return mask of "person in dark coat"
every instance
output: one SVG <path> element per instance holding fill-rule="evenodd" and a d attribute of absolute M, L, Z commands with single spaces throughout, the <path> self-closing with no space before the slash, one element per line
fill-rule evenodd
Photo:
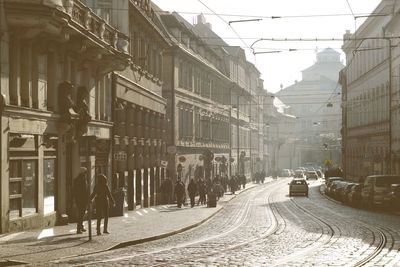
<path fill-rule="evenodd" d="M 190 200 L 191 207 L 193 208 L 195 204 L 195 197 L 197 193 L 198 189 L 198 187 L 194 179 L 191 179 L 189 183 L 187 188 Z"/>
<path fill-rule="evenodd" d="M 107 184 L 107 178 L 104 174 L 97 175 L 97 182 L 90 197 L 91 202 L 96 197 L 96 204 L 97 226 L 97 235 L 101 235 L 101 230 L 100 226 L 101 224 L 101 220 L 104 216 L 104 226 L 103 233 L 109 234 L 108 229 L 109 205 L 109 201 L 111 201 L 113 206 L 115 206 L 115 201 L 111 194 L 110 190 Z"/>
<path fill-rule="evenodd" d="M 166 178 L 162 183 L 161 188 L 161 192 L 163 196 L 163 203 L 165 204 L 169 204 L 171 203 L 172 187 L 172 181 L 168 178 Z"/>
<path fill-rule="evenodd" d="M 86 176 L 87 170 L 85 167 L 81 167 L 78 175 L 75 179 L 73 183 L 73 195 L 77 209 L 77 234 L 81 234 L 81 233 L 86 231 L 86 230 L 83 225 L 83 219 L 87 209 L 88 199 L 88 193 L 89 195 Z"/>
<path fill-rule="evenodd" d="M 230 190 L 232 194 L 233 195 L 234 195 L 236 190 L 237 186 L 236 176 L 232 176 L 230 180 L 229 181 Z"/>
<path fill-rule="evenodd" d="M 202 204 L 206 204 L 206 193 L 207 191 L 205 182 L 201 179 L 200 181 L 199 179 L 198 185 L 199 197 L 198 204 L 196 205 Z"/>
<path fill-rule="evenodd" d="M 261 180 L 263 184 L 264 182 L 266 177 L 266 173 L 265 170 L 262 170 L 261 173 Z"/>
<path fill-rule="evenodd" d="M 240 177 L 240 181 L 241 179 L 240 183 L 242 184 L 244 190 L 246 186 L 246 177 L 243 173 Z"/>
<path fill-rule="evenodd" d="M 178 179 L 175 185 L 175 193 L 177 201 L 177 205 L 180 209 L 182 205 L 184 200 L 185 192 L 185 186 L 183 182 L 179 179 Z"/>

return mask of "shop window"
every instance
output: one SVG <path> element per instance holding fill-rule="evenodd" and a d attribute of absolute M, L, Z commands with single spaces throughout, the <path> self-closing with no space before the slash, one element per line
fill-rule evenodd
<path fill-rule="evenodd" d="M 36 187 L 37 189 L 37 178 L 36 174 L 37 166 L 37 161 L 33 160 L 22 161 L 22 177 L 23 181 L 22 204 L 22 216 L 25 216 L 35 214 L 37 211 L 37 203 L 36 198 L 37 192 Z"/>
<path fill-rule="evenodd" d="M 44 197 L 43 195 L 44 201 L 44 214 L 47 214 L 55 211 L 55 159 L 46 159 L 44 160 L 43 173 L 44 177 L 43 178 L 43 185 Z"/>
<path fill-rule="evenodd" d="M 37 166 L 37 160 L 10 160 L 10 185 L 9 189 L 10 201 L 10 219 L 14 219 L 23 216 L 27 216 L 35 214 L 37 211 Z"/>
<path fill-rule="evenodd" d="M 19 217 L 32 215 L 37 213 L 38 194 L 37 173 L 38 156 L 37 151 L 37 136 L 33 135 L 24 135 L 11 133 L 9 141 L 10 149 L 9 172 L 9 198 L 10 202 L 9 209 L 9 219 L 15 219 Z"/>

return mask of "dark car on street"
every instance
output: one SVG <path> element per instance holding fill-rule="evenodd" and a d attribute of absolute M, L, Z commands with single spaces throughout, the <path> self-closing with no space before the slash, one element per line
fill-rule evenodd
<path fill-rule="evenodd" d="M 331 193 L 331 187 L 333 182 L 336 181 L 341 181 L 344 179 L 341 177 L 330 177 L 325 180 L 325 193 L 328 195 L 332 194 Z"/>
<path fill-rule="evenodd" d="M 304 174 L 306 175 L 306 180 L 313 179 L 318 180 L 318 175 L 316 171 L 308 171 Z"/>
<path fill-rule="evenodd" d="M 383 200 L 384 204 L 383 204 L 385 209 L 392 211 L 400 211 L 400 184 L 392 184 L 389 192 L 385 195 Z"/>
<path fill-rule="evenodd" d="M 367 176 L 363 184 L 361 192 L 362 203 L 364 207 L 372 208 L 376 206 L 383 206 L 384 202 L 384 198 L 390 191 L 392 184 L 400 184 L 400 176 L 394 175 L 374 175 L 370 176 Z"/>
<path fill-rule="evenodd" d="M 346 204 L 350 203 L 349 202 L 349 200 L 348 195 L 350 191 L 354 184 L 355 183 L 348 183 L 344 186 L 343 190 L 341 190 L 339 194 L 339 198 L 338 200 Z"/>
<path fill-rule="evenodd" d="M 342 191 L 344 191 L 345 188 L 348 183 L 348 182 L 340 180 L 337 180 L 333 182 L 330 190 L 331 194 L 331 196 L 335 199 L 339 201 L 341 201 Z"/>
<path fill-rule="evenodd" d="M 361 184 L 353 184 L 348 194 L 348 200 L 350 205 L 354 207 L 359 207 L 361 204 Z"/>
<path fill-rule="evenodd" d="M 308 184 L 306 180 L 301 178 L 294 178 L 289 184 L 289 196 L 291 196 L 295 194 L 303 194 L 308 197 Z"/>

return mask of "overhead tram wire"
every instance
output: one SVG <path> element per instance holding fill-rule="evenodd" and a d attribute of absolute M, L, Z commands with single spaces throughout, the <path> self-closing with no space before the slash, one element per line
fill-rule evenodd
<path fill-rule="evenodd" d="M 229 22 L 228 22 L 223 18 L 215 12 L 209 7 L 201 0 L 196 0 L 213 13 L 225 23 L 227 24 L 239 39 L 243 44 L 244 44 L 245 48 L 250 49 L 246 42 L 243 39 L 238 33 L 231 25 Z"/>
<path fill-rule="evenodd" d="M 176 12 L 181 14 L 192 15 L 198 15 L 202 14 L 205 15 L 218 16 L 244 18 L 253 18 L 276 19 L 280 19 L 303 18 L 326 17 L 357 16 L 355 17 L 376 16 L 387 16 L 392 14 L 380 13 L 356 13 L 352 14 L 346 13 L 322 14 L 314 14 L 292 15 L 269 15 L 271 16 L 263 15 L 254 15 L 244 14 L 224 13 L 220 13 L 212 12 L 208 13 L 204 12 L 186 11 L 181 11 L 159 10 L 161 11 L 154 10 L 154 13 Z M 130 9 L 128 8 L 103 7 L 95 7 L 90 5 L 86 5 L 93 10 L 103 10 L 122 11 L 126 11 Z M 71 6 L 65 5 L 67 8 Z"/>

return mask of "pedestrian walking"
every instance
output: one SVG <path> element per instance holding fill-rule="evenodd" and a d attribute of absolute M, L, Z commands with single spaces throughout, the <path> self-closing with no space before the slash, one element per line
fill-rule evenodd
<path fill-rule="evenodd" d="M 162 183 L 161 187 L 161 191 L 163 198 L 163 204 L 169 204 L 171 203 L 172 187 L 172 180 L 167 177 Z"/>
<path fill-rule="evenodd" d="M 198 189 L 198 187 L 194 179 L 191 179 L 189 183 L 187 188 L 190 200 L 191 207 L 193 208 L 195 204 L 195 197 L 197 193 Z"/>
<path fill-rule="evenodd" d="M 184 200 L 185 192 L 185 187 L 183 182 L 178 177 L 178 179 L 175 185 L 175 192 L 177 203 L 178 208 L 181 208 L 182 205 Z"/>
<path fill-rule="evenodd" d="M 261 180 L 263 184 L 264 182 L 266 177 L 266 173 L 265 170 L 262 170 L 261 173 Z"/>
<path fill-rule="evenodd" d="M 206 194 L 207 190 L 206 189 L 206 185 L 205 183 L 201 178 L 198 183 L 199 198 L 198 203 L 197 205 L 202 204 L 202 205 L 206 204 Z"/>
<path fill-rule="evenodd" d="M 236 176 L 232 176 L 230 180 L 229 179 L 230 190 L 232 195 L 234 195 L 237 187 Z"/>
<path fill-rule="evenodd" d="M 107 184 L 107 178 L 104 174 L 97 175 L 97 182 L 90 197 L 91 202 L 95 198 L 96 205 L 97 225 L 97 235 L 101 235 L 101 220 L 104 216 L 104 226 L 103 233 L 109 234 L 108 229 L 109 206 L 109 201 L 111 201 L 113 206 L 115 206 L 115 201 L 111 194 L 110 190 Z"/>
<path fill-rule="evenodd" d="M 87 170 L 85 167 L 80 167 L 79 173 L 77 177 L 74 179 L 73 186 L 73 195 L 77 209 L 77 234 L 81 234 L 86 231 L 86 230 L 83 225 L 83 219 L 87 209 L 88 199 L 88 189 L 86 176 Z"/>
<path fill-rule="evenodd" d="M 240 181 L 241 179 L 240 183 L 242 184 L 243 188 L 244 189 L 245 189 L 246 183 L 246 177 L 243 173 L 240 177 Z"/>

